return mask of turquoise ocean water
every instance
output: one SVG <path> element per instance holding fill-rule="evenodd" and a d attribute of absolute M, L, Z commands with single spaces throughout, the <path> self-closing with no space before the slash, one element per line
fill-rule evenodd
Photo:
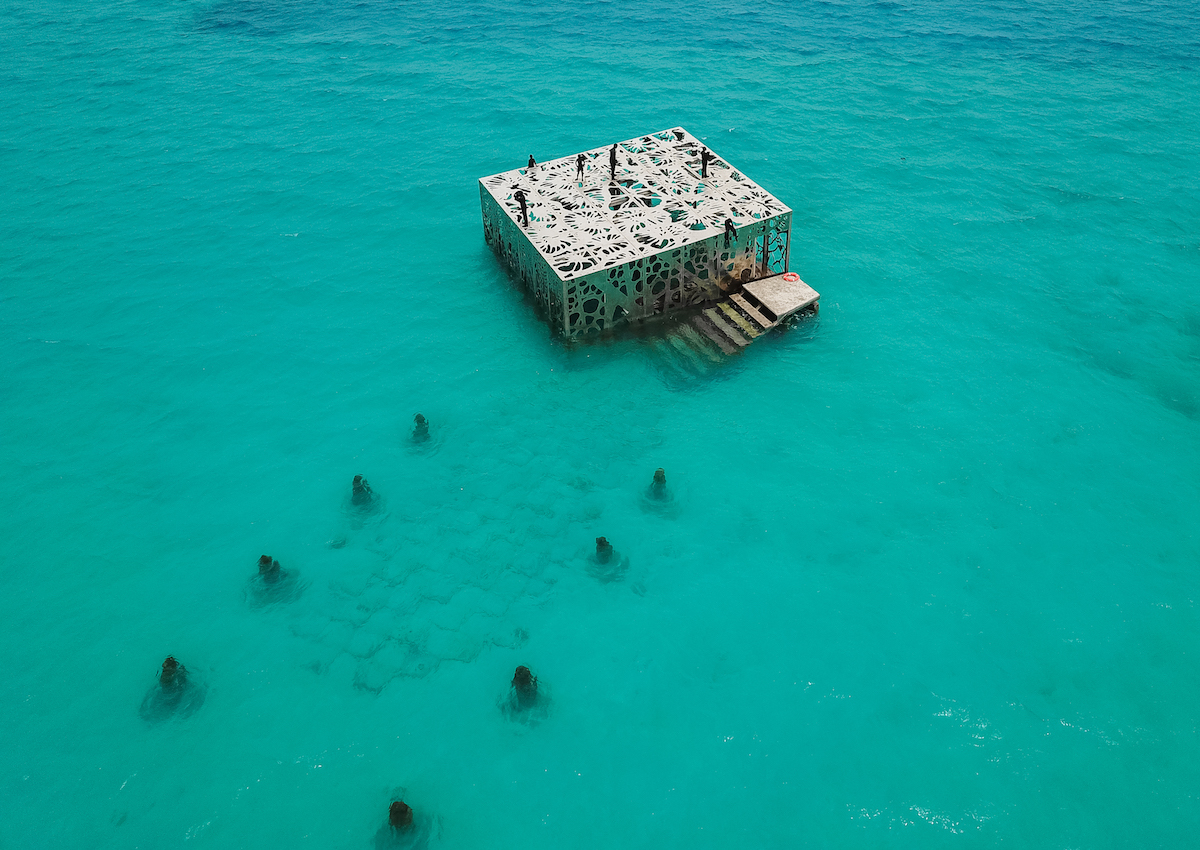
<path fill-rule="evenodd" d="M 0 847 L 373 847 L 394 794 L 417 810 L 416 847 L 1183 848 L 1200 829 L 1200 541 L 1200 15 L 1193 4 L 1157 2 L 538 3 L 13 2 L 0 9 L 0 516 L 4 553 L 0 603 Z M 823 295 L 821 315 L 756 344 L 724 368 L 692 372 L 638 338 L 567 347 L 552 337 L 482 243 L 477 177 L 675 125 L 685 126 L 795 209 L 792 267 Z M 192 672 L 192 708 L 165 717 L 142 705 L 168 652 Z M 544 704 L 521 718 L 501 709 L 516 664 L 540 676 Z M 249 582 L 264 552 L 293 572 L 292 594 L 271 603 Z M 352 475 L 365 473 L 385 504 L 366 518 L 348 505 Z M 676 498 L 668 510 L 649 510 L 641 494 L 660 465 Z M 601 534 L 628 560 L 606 572 L 587 559 Z M 415 447 L 408 437 L 414 412 L 429 417 L 433 441 Z"/>

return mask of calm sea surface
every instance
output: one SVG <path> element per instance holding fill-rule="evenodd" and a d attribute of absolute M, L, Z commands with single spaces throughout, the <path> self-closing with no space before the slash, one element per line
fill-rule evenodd
<path fill-rule="evenodd" d="M 13 0 L 0 9 L 0 651 L 0 848 L 368 848 L 387 844 L 386 805 L 401 795 L 418 813 L 408 846 L 438 848 L 1049 848 L 1186 847 L 1200 828 L 1200 13 L 1191 2 L 928 2 L 614 3 L 44 2 Z M 792 268 L 823 295 L 821 315 L 760 342 L 723 367 L 694 371 L 638 338 L 568 348 L 550 334 L 483 244 L 476 178 L 675 125 L 686 127 L 795 209 Z M 515 665 L 539 675 L 541 704 L 524 714 L 505 710 Z M 174 706 L 157 694 L 156 671 L 168 653 L 188 667 L 188 690 Z M 264 552 L 290 573 L 273 597 L 252 580 Z M 674 502 L 655 510 L 642 497 L 655 467 L 665 467 Z M 349 503 L 352 475 L 365 474 L 381 500 L 366 516 Z M 619 566 L 601 569 L 589 558 L 599 534 L 615 543 Z M 414 413 L 429 417 L 431 442 L 411 443 Z"/>

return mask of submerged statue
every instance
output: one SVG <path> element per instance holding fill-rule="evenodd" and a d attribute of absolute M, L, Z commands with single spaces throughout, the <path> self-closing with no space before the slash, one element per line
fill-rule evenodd
<path fill-rule="evenodd" d="M 391 827 L 398 830 L 406 829 L 412 826 L 413 822 L 413 810 L 407 804 L 402 801 L 393 801 L 389 808 L 388 822 Z"/>
<path fill-rule="evenodd" d="M 428 850 L 431 838 L 440 833 L 440 819 L 424 814 L 418 819 L 413 809 L 401 799 L 406 793 L 405 789 L 398 788 L 391 791 L 392 801 L 388 808 L 387 822 L 381 824 L 376 834 L 374 843 L 376 850 Z"/>
<path fill-rule="evenodd" d="M 139 713 L 144 720 L 151 723 L 157 723 L 173 718 L 182 719 L 190 715 L 202 705 L 206 691 L 202 683 L 191 680 L 187 669 L 172 656 L 168 656 L 163 662 L 157 677 L 157 683 L 148 690 L 142 701 Z"/>
<path fill-rule="evenodd" d="M 652 499 L 662 500 L 668 497 L 665 472 L 664 468 L 658 468 L 654 473 L 652 482 L 649 487 L 648 494 Z"/>
<path fill-rule="evenodd" d="M 426 419 L 422 414 L 418 413 L 414 418 L 415 423 L 412 438 L 414 442 L 424 442 L 428 440 L 430 436 L 429 434 L 428 423 Z"/>
<path fill-rule="evenodd" d="M 374 494 L 367 481 L 362 475 L 355 475 L 352 484 L 352 504 L 359 506 L 365 506 L 371 503 L 374 497 Z"/>
<path fill-rule="evenodd" d="M 539 680 L 527 666 L 517 666 L 509 689 L 499 703 L 499 707 L 504 715 L 509 719 L 527 726 L 535 726 L 544 721 L 548 716 L 550 708 L 550 699 L 548 694 L 539 688 Z"/>
<path fill-rule="evenodd" d="M 604 537 L 597 537 L 594 556 L 586 560 L 585 565 L 587 571 L 592 577 L 605 584 L 622 581 L 629 568 L 629 559 L 616 550 L 612 544 Z"/>
<path fill-rule="evenodd" d="M 282 576 L 282 571 L 279 561 L 274 559 L 269 555 L 262 555 L 258 561 L 259 575 L 264 583 L 273 584 L 278 582 Z"/>
<path fill-rule="evenodd" d="M 533 676 L 529 668 L 525 666 L 518 666 L 516 670 L 511 684 L 519 707 L 527 707 L 536 701 L 538 681 L 536 676 Z"/>
<path fill-rule="evenodd" d="M 168 656 L 163 662 L 159 676 L 160 686 L 164 693 L 172 694 L 181 692 L 187 684 L 187 669 L 172 656 Z"/>
<path fill-rule="evenodd" d="M 256 574 L 248 579 L 245 591 L 246 600 L 252 607 L 256 607 L 295 600 L 303 591 L 305 585 L 299 581 L 299 573 L 295 570 L 283 569 L 279 561 L 271 556 L 263 554 L 257 561 L 258 570 Z"/>

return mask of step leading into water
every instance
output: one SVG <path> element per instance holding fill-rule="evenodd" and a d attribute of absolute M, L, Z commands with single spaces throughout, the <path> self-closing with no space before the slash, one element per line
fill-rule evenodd
<path fill-rule="evenodd" d="M 726 354 L 732 354 L 736 349 L 715 326 L 713 326 L 703 315 L 697 315 L 692 317 L 690 324 L 702 334 L 713 342 Z"/>
<path fill-rule="evenodd" d="M 704 316 L 722 333 L 732 342 L 739 347 L 743 347 L 749 344 L 750 340 L 744 335 L 725 318 L 717 308 L 710 308 L 703 311 Z"/>
<path fill-rule="evenodd" d="M 710 368 L 710 363 L 715 360 L 719 363 L 719 359 L 714 355 L 703 356 L 702 351 L 695 346 L 690 344 L 679 335 L 672 334 L 668 338 L 669 347 L 674 351 L 677 358 L 688 365 L 688 367 L 696 371 L 703 372 Z"/>
<path fill-rule="evenodd" d="M 727 301 L 718 303 L 717 308 L 725 315 L 726 319 L 730 321 L 744 333 L 747 337 L 751 339 L 755 338 L 761 334 L 762 330 L 754 325 L 744 317 Z"/>
<path fill-rule="evenodd" d="M 766 331 L 775 325 L 769 320 L 764 316 L 739 293 L 735 293 L 730 296 L 731 302 L 752 320 L 758 324 Z"/>
<path fill-rule="evenodd" d="M 713 350 L 712 344 L 707 337 L 700 334 L 692 327 L 686 324 L 679 324 L 678 329 L 681 337 L 689 343 L 691 347 L 713 362 L 718 363 L 723 362 L 722 354 Z"/>

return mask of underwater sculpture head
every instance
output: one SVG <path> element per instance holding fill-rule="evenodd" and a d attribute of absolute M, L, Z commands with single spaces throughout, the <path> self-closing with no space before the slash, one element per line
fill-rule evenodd
<path fill-rule="evenodd" d="M 279 562 L 268 555 L 262 555 L 258 562 L 259 574 L 266 582 L 276 582 L 280 577 L 281 571 Z"/>
<path fill-rule="evenodd" d="M 190 716 L 203 704 L 206 692 L 202 673 L 198 681 L 192 681 L 186 668 L 173 656 L 167 656 L 162 663 L 155 683 L 149 687 L 141 703 L 139 713 L 143 720 L 153 724 L 174 718 L 181 719 Z"/>
<path fill-rule="evenodd" d="M 186 679 L 186 668 L 182 665 L 172 656 L 168 656 L 164 661 L 160 673 L 160 681 L 161 687 L 165 690 L 171 690 L 182 686 Z"/>
<path fill-rule="evenodd" d="M 538 680 L 527 666 L 518 666 L 512 679 L 513 701 L 510 706 L 517 710 L 527 710 L 536 704 L 538 697 Z"/>
<path fill-rule="evenodd" d="M 608 563 L 612 556 L 614 551 L 612 546 L 604 536 L 596 538 L 596 559 L 601 563 Z"/>
<path fill-rule="evenodd" d="M 421 414 L 419 413 L 414 416 L 414 422 L 413 439 L 417 441 L 423 441 L 429 438 L 428 420 Z"/>
<path fill-rule="evenodd" d="M 667 492 L 665 470 L 660 468 L 654 472 L 653 479 L 648 489 L 648 495 L 651 499 L 661 501 L 669 498 Z"/>
<path fill-rule="evenodd" d="M 365 505 L 371 501 L 373 493 L 366 479 L 361 475 L 355 475 L 352 484 L 352 503 L 356 505 Z"/>
<path fill-rule="evenodd" d="M 402 801 L 394 801 L 390 804 L 388 820 L 391 827 L 398 829 L 402 829 L 411 826 L 413 822 L 413 810 L 407 804 Z"/>
<path fill-rule="evenodd" d="M 512 687 L 521 693 L 531 693 L 536 692 L 537 686 L 537 677 L 533 676 L 530 669 L 525 666 L 517 666 L 512 682 Z"/>

